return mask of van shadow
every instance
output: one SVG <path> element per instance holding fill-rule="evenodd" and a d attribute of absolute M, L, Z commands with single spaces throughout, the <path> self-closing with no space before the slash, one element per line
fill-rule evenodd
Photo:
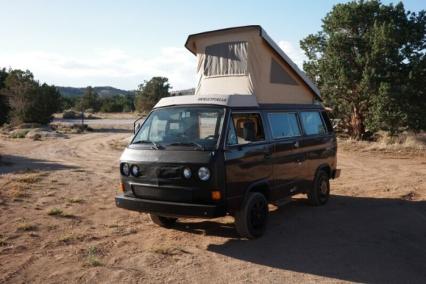
<path fill-rule="evenodd" d="M 133 129 L 123 128 L 104 127 L 102 128 L 101 128 L 97 127 L 92 129 L 92 132 L 103 133 L 127 133 L 131 134 L 133 133 Z"/>
<path fill-rule="evenodd" d="M 407 201 L 396 199 L 367 198 L 333 195 L 327 205 L 320 207 L 309 207 L 304 200 L 297 200 L 271 213 L 267 232 L 260 239 L 248 241 L 237 238 L 234 228 L 211 222 L 186 223 L 184 227 L 186 231 L 195 231 L 204 230 L 207 235 L 217 230 L 214 234 L 230 238 L 222 245 L 209 244 L 208 250 L 233 258 L 269 267 L 349 281 L 382 283 L 389 282 L 410 282 L 417 283 L 426 281 L 426 201 Z"/>
<path fill-rule="evenodd" d="M 33 159 L 21 156 L 11 155 L 1 155 L 0 160 L 0 174 L 4 174 L 18 172 L 28 170 L 53 171 L 68 169 L 76 169 L 79 168 L 75 166 L 65 165 L 45 160 L 37 159 Z"/>

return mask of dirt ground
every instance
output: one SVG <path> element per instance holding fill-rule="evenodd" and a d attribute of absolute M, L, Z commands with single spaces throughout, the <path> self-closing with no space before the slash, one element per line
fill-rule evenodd
<path fill-rule="evenodd" d="M 153 224 L 146 215 L 115 208 L 114 199 L 119 182 L 118 161 L 123 141 L 131 135 L 129 131 L 116 129 L 112 131 L 103 128 L 96 132 L 40 141 L 0 138 L 0 283 L 17 283 L 30 282 L 43 283 L 86 282 L 115 283 L 214 283 L 353 282 L 388 283 L 397 282 L 426 283 L 426 155 L 384 153 L 342 148 L 338 156 L 342 177 L 332 182 L 332 197 L 325 207 L 312 207 L 306 204 L 304 196 L 297 197 L 294 201 L 280 208 L 273 208 L 266 236 L 254 241 L 239 239 L 233 226 L 231 217 L 208 220 L 195 219 L 181 220 L 175 229 L 162 229 Z"/>

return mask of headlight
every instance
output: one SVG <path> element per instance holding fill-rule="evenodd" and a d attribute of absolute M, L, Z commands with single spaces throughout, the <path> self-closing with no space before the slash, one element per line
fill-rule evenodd
<path fill-rule="evenodd" d="M 202 181 L 206 181 L 209 180 L 210 176 L 210 170 L 208 168 L 204 167 L 200 167 L 198 171 L 198 175 L 199 177 Z"/>
<path fill-rule="evenodd" d="M 190 168 L 184 168 L 183 173 L 183 175 L 186 179 L 190 179 L 192 177 L 192 173 Z"/>
<path fill-rule="evenodd" d="M 138 177 L 140 174 L 140 170 L 138 166 L 137 165 L 133 165 L 131 168 L 131 173 L 134 177 Z"/>
<path fill-rule="evenodd" d="M 129 176 L 130 172 L 130 168 L 129 164 L 125 163 L 122 163 L 121 166 L 121 171 L 122 175 L 127 176 Z"/>

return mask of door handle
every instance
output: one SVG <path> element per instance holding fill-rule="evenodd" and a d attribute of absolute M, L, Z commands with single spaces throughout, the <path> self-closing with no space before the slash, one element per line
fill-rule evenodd
<path fill-rule="evenodd" d="M 272 157 L 272 153 L 268 152 L 264 153 L 264 158 L 266 159 L 270 159 Z"/>
<path fill-rule="evenodd" d="M 294 144 L 294 148 L 299 148 L 300 144 L 299 145 L 299 141 L 296 141 Z"/>

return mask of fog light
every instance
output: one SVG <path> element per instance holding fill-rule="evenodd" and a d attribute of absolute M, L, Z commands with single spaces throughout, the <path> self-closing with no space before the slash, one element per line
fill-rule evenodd
<path fill-rule="evenodd" d="M 122 175 L 127 176 L 129 176 L 130 172 L 130 168 L 129 164 L 125 163 L 122 163 L 121 166 L 121 171 Z"/>
<path fill-rule="evenodd" d="M 192 173 L 190 168 L 184 168 L 183 173 L 183 175 L 186 179 L 190 179 L 192 177 Z"/>
<path fill-rule="evenodd" d="M 131 168 L 131 173 L 134 177 L 138 177 L 140 174 L 140 170 L 138 166 L 137 165 L 133 165 Z"/>
<path fill-rule="evenodd" d="M 219 191 L 213 191 L 212 190 L 211 195 L 212 200 L 220 200 L 221 198 L 221 192 Z"/>
<path fill-rule="evenodd" d="M 210 170 L 208 168 L 204 167 L 200 167 L 198 171 L 198 175 L 199 177 L 202 181 L 206 181 L 209 180 L 210 176 Z"/>

